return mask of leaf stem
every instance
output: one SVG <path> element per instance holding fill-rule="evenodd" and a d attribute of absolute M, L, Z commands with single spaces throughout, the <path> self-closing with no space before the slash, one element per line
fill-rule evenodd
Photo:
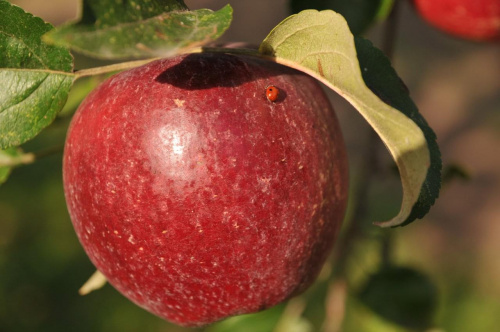
<path fill-rule="evenodd" d="M 130 69 L 143 65 L 161 58 L 150 58 L 148 59 L 131 61 L 114 64 L 105 66 L 86 69 L 75 71 L 74 76 L 75 74 L 76 79 L 84 77 L 92 76 L 110 73 Z M 187 53 L 215 52 L 213 53 L 228 53 L 245 55 L 254 56 L 261 56 L 256 49 L 244 48 L 236 48 L 214 47 L 197 47 L 192 49 Z"/>
<path fill-rule="evenodd" d="M 250 48 L 244 48 L 218 47 L 202 47 L 204 48 L 199 48 L 193 49 L 192 53 L 201 52 L 225 53 L 235 54 L 246 55 L 251 56 L 264 57 L 260 52 L 259 54 L 258 50 Z"/>
<path fill-rule="evenodd" d="M 130 61 L 105 66 L 86 69 L 80 70 L 75 72 L 76 79 L 84 77 L 91 76 L 99 75 L 113 72 L 120 71 L 137 67 L 148 63 L 155 60 L 160 58 L 150 58 L 150 59 Z"/>
<path fill-rule="evenodd" d="M 61 145 L 60 146 L 56 146 L 43 150 L 36 152 L 32 152 L 24 153 L 20 155 L 16 156 L 8 157 L 3 156 L 0 160 L 0 167 L 15 167 L 32 164 L 38 160 L 57 154 L 62 153 L 65 146 Z"/>
<path fill-rule="evenodd" d="M 0 159 L 0 167 L 15 167 L 20 165 L 24 165 L 33 163 L 35 159 L 35 155 L 32 153 L 22 153 L 24 154 L 14 156 L 10 156 L 2 155 Z"/>

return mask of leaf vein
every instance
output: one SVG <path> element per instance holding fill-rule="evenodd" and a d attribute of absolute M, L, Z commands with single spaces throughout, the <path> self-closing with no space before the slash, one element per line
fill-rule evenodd
<path fill-rule="evenodd" d="M 49 69 L 49 66 L 46 65 L 42 58 L 37 55 L 30 46 L 29 46 L 22 40 L 11 34 L 9 34 L 3 31 L 0 31 L 0 34 L 2 34 L 11 38 L 19 42 L 19 44 L 22 44 L 39 62 L 45 69 Z"/>
<path fill-rule="evenodd" d="M 314 31 L 317 27 L 322 27 L 326 25 L 327 24 L 316 24 L 314 25 L 310 25 L 302 28 L 296 29 L 292 32 L 288 34 L 284 35 L 281 41 L 274 40 L 272 44 L 276 45 L 275 46 L 275 49 L 278 49 L 280 45 L 281 45 L 294 35 L 304 31 L 304 30 L 311 29 Z"/>
<path fill-rule="evenodd" d="M 24 102 L 25 101 L 33 95 L 45 81 L 48 77 L 50 75 L 46 75 L 43 79 L 38 82 L 38 84 L 34 85 L 31 89 L 31 90 L 27 96 L 18 102 L 15 103 L 8 107 L 1 109 L 0 110 L 0 114 L 8 111 L 12 110 L 12 108 Z M 21 113 L 23 112 L 18 112 Z"/>

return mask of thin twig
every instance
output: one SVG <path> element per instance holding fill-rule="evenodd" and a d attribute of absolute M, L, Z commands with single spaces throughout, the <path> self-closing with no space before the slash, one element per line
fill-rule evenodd
<path fill-rule="evenodd" d="M 322 327 L 322 332 L 340 332 L 342 328 L 342 324 L 345 313 L 345 304 L 347 296 L 347 284 L 345 278 L 338 278 L 334 281 L 330 282 L 325 303 L 326 309 L 326 314 L 325 320 Z"/>
<path fill-rule="evenodd" d="M 368 202 L 368 193 L 373 179 L 379 171 L 379 160 L 377 152 L 377 145 L 378 137 L 374 131 L 370 129 L 366 138 L 365 149 L 361 163 L 362 166 L 358 180 L 358 187 L 354 201 L 357 205 L 345 231 L 344 236 L 337 250 L 337 262 L 336 266 L 337 274 L 343 275 L 347 259 L 352 248 L 359 238 L 364 236 L 362 227 L 360 222 L 366 219 L 368 212 L 366 202 Z M 385 24 L 383 35 L 382 49 L 387 56 L 391 59 L 393 55 L 398 24 L 399 1 L 396 0 L 391 13 Z M 388 258 L 391 240 L 389 234 L 383 238 L 383 255 Z"/>
<path fill-rule="evenodd" d="M 0 159 L 0 167 L 15 167 L 32 164 L 38 160 L 47 157 L 57 154 L 63 153 L 64 146 L 60 145 L 36 152 L 28 152 L 17 156 L 7 157 Z"/>
<path fill-rule="evenodd" d="M 161 58 L 150 58 L 148 59 L 124 62 L 119 63 L 105 66 L 86 69 L 80 70 L 74 73 L 77 79 L 79 78 L 104 74 L 125 70 L 137 67 Z M 259 56 L 258 51 L 254 49 L 242 48 L 235 48 L 213 47 L 198 47 L 187 50 L 187 53 L 213 52 L 222 53 L 227 53 L 247 55 Z"/>
<path fill-rule="evenodd" d="M 367 134 L 364 153 L 361 163 L 362 167 L 357 181 L 359 186 L 355 192 L 356 197 L 353 199 L 356 203 L 353 214 L 347 225 L 347 229 L 344 231 L 344 235 L 338 246 L 336 253 L 337 258 L 336 267 L 336 275 L 340 277 L 344 277 L 347 262 L 354 245 L 360 238 L 364 236 L 363 228 L 360 222 L 366 219 L 368 212 L 367 202 L 370 186 L 378 168 L 377 148 L 377 139 L 378 137 L 374 131 L 370 130 Z"/>
<path fill-rule="evenodd" d="M 55 146 L 42 150 L 35 152 L 33 152 L 35 158 L 34 161 L 38 160 L 55 155 L 60 154 L 62 154 L 64 150 L 64 145 L 62 144 Z"/>
<path fill-rule="evenodd" d="M 370 129 L 365 140 L 365 150 L 362 156 L 360 173 L 357 181 L 358 187 L 356 191 L 354 200 L 356 203 L 353 214 L 347 225 L 336 251 L 336 261 L 335 272 L 332 277 L 341 282 L 347 280 L 346 275 L 347 263 L 355 245 L 359 240 L 366 236 L 362 222 L 367 219 L 368 212 L 368 208 L 367 204 L 369 196 L 369 191 L 374 179 L 380 171 L 378 152 L 377 145 L 378 137 L 374 131 Z M 384 29 L 383 36 L 382 48 L 385 54 L 391 59 L 393 55 L 397 33 L 399 2 L 400 1 L 396 0 L 393 8 Z M 386 263 L 389 261 L 390 257 L 392 238 L 390 231 L 387 231 L 382 241 L 382 261 Z M 337 302 L 336 304 L 337 316 L 342 312 Z M 337 320 L 342 320 L 343 317 L 336 317 Z M 337 326 L 342 326 L 339 321 Z"/>
<path fill-rule="evenodd" d="M 399 23 L 399 6 L 400 8 L 399 0 L 395 0 L 392 10 L 385 24 L 383 34 L 382 44 L 381 46 L 382 50 L 391 61 L 393 58 L 395 46 L 395 42 L 397 38 L 397 35 Z"/>
<path fill-rule="evenodd" d="M 285 332 L 290 331 L 290 329 L 297 325 L 301 319 L 303 313 L 307 304 L 305 300 L 301 297 L 296 297 L 290 300 L 289 300 L 278 322 L 274 328 L 273 332 Z"/>
<path fill-rule="evenodd" d="M 394 6 L 384 28 L 383 35 L 384 36 L 382 46 L 382 50 L 392 63 L 394 55 L 395 44 L 397 37 L 398 28 L 399 22 L 399 1 L 395 0 Z M 389 229 L 384 232 L 382 239 L 381 255 L 381 259 L 382 265 L 386 266 L 390 264 L 391 261 L 392 245 L 394 241 L 393 236 L 393 232 Z"/>
<path fill-rule="evenodd" d="M 86 69 L 81 70 L 74 72 L 76 78 L 80 78 L 84 77 L 104 74 L 134 68 L 146 64 L 150 62 L 159 59 L 157 58 L 151 58 L 151 59 L 132 61 L 124 62 L 105 66 Z"/>
<path fill-rule="evenodd" d="M 394 238 L 393 234 L 390 229 L 386 229 L 382 235 L 381 246 L 381 265 L 385 267 L 389 266 L 392 260 L 392 250 L 393 246 Z"/>

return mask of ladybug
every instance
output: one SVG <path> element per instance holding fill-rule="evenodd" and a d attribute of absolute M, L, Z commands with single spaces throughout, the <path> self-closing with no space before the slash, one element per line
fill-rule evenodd
<path fill-rule="evenodd" d="M 279 96 L 279 90 L 276 86 L 270 85 L 266 88 L 266 96 L 269 101 L 273 102 L 277 101 L 277 100 Z"/>

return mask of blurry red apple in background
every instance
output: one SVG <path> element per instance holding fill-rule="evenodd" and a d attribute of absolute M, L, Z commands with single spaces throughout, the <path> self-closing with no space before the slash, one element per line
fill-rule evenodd
<path fill-rule="evenodd" d="M 460 37 L 473 40 L 500 40 L 500 0 L 413 0 L 416 8 L 420 15 L 430 24 L 450 34 Z"/>
<path fill-rule="evenodd" d="M 337 120 L 327 98 L 315 80 L 299 72 L 272 62 L 243 56 L 202 53 L 161 60 L 119 74 L 109 79 L 88 96 L 74 116 L 66 141 L 63 170 L 67 204 L 77 234 L 90 259 L 116 289 L 140 306 L 161 317 L 181 325 L 192 326 L 203 325 L 234 315 L 258 311 L 274 305 L 302 291 L 314 281 L 336 238 L 344 215 L 347 195 L 347 159 L 343 140 Z"/>

